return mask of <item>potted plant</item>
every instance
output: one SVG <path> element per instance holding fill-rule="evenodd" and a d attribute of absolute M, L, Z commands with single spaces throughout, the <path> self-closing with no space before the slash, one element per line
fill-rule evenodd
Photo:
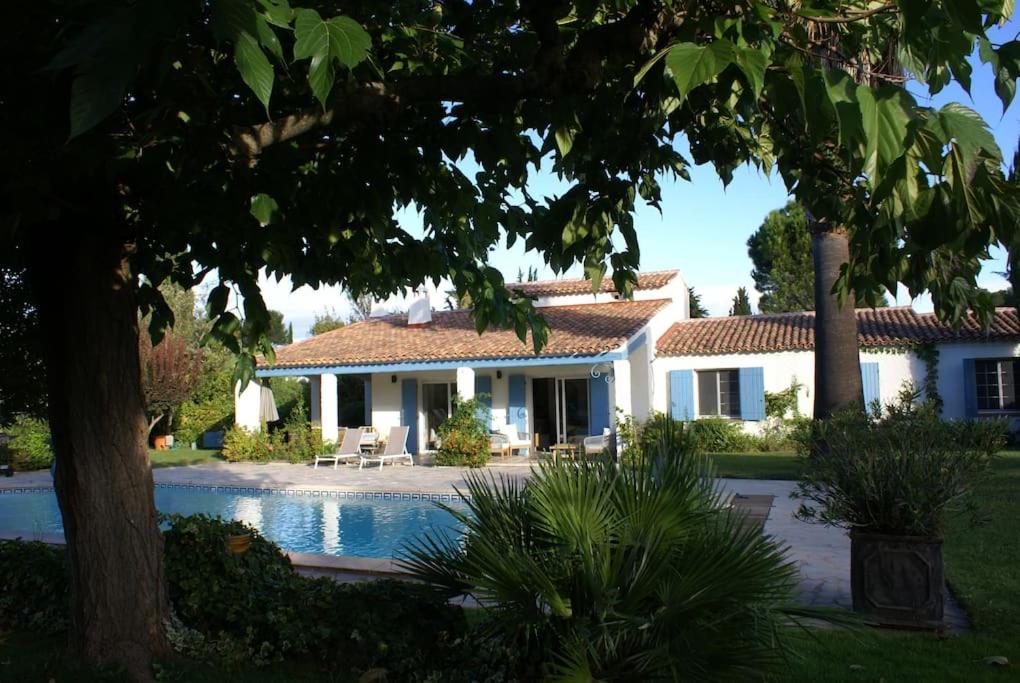
<path fill-rule="evenodd" d="M 986 470 L 995 452 L 1004 445 L 1005 426 L 999 421 L 971 422 L 941 420 L 934 405 L 917 405 L 909 393 L 898 404 L 877 415 L 844 414 L 813 425 L 810 435 L 799 439 L 805 469 L 794 496 L 804 500 L 797 515 L 804 520 L 848 529 L 851 540 L 851 588 L 854 609 L 883 625 L 940 630 L 943 626 L 944 584 L 942 546 L 945 518 L 951 511 L 970 508 L 969 494 L 976 479 Z"/>

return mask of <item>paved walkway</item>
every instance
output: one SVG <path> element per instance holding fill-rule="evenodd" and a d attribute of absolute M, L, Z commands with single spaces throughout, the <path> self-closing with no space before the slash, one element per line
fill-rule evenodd
<path fill-rule="evenodd" d="M 155 482 L 165 484 L 184 484 L 326 491 L 380 491 L 418 493 L 450 493 L 453 487 L 464 489 L 466 470 L 460 468 L 390 465 L 359 470 L 354 466 L 341 466 L 335 470 L 330 466 L 313 469 L 311 465 L 277 463 L 261 464 L 219 463 L 154 469 Z M 791 481 L 767 480 L 720 479 L 720 484 L 727 492 L 749 496 L 774 496 L 773 505 L 763 530 L 788 546 L 789 556 L 800 568 L 800 584 L 797 601 L 811 605 L 851 608 L 850 575 L 850 544 L 848 535 L 841 530 L 802 522 L 794 517 L 799 502 L 789 497 L 796 484 Z M 0 478 L 0 488 L 48 488 L 53 485 L 48 472 L 18 473 L 12 478 Z M 956 631 L 966 629 L 966 616 L 959 604 L 950 595 L 946 605 L 947 619 Z M 518 466 L 490 466 L 484 471 L 495 476 L 527 478 L 531 470 Z"/>

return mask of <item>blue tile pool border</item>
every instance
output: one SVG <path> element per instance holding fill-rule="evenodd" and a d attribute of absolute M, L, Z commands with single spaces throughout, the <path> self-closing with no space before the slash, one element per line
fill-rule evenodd
<path fill-rule="evenodd" d="M 226 485 L 211 485 L 168 483 L 158 483 L 153 486 L 157 489 L 174 489 L 242 495 L 313 497 L 355 500 L 452 502 L 468 500 L 471 496 L 454 493 L 373 491 L 329 490 L 245 487 Z M 51 487 L 21 487 L 17 488 L 0 488 L 0 495 L 51 492 L 55 489 Z"/>

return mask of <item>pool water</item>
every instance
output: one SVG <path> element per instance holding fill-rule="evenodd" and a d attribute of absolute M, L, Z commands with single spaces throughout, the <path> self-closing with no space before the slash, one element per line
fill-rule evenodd
<path fill-rule="evenodd" d="M 156 506 L 160 512 L 187 514 L 202 513 L 246 522 L 288 551 L 374 558 L 392 558 L 408 542 L 421 535 L 424 530 L 443 530 L 458 535 L 462 529 L 451 515 L 428 500 L 356 499 L 340 497 L 239 492 L 219 489 L 156 487 L 155 491 Z M 20 532 L 27 539 L 46 533 L 63 533 L 62 522 L 54 491 L 43 491 L 0 495 L 0 530 Z M 463 502 L 449 503 L 452 507 L 462 509 Z"/>

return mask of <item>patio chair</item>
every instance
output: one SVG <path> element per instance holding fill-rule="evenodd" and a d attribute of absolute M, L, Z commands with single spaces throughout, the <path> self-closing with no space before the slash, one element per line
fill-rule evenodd
<path fill-rule="evenodd" d="M 509 438 L 506 434 L 500 433 L 491 433 L 489 436 L 490 447 L 489 449 L 491 454 L 499 455 L 501 457 L 509 457 L 511 453 L 511 443 Z"/>
<path fill-rule="evenodd" d="M 604 452 L 609 446 L 608 434 L 602 434 L 604 435 L 590 436 L 583 438 L 583 448 L 585 456 L 598 455 Z"/>
<path fill-rule="evenodd" d="M 314 467 L 316 470 L 320 461 L 332 461 L 335 470 L 341 461 L 347 462 L 348 461 L 361 458 L 361 447 L 362 431 L 359 427 L 358 429 L 347 429 L 339 447 L 333 454 L 316 455 Z"/>
<path fill-rule="evenodd" d="M 373 463 L 378 461 L 381 470 L 387 460 L 394 461 L 405 457 L 413 468 L 413 457 L 407 450 L 406 446 L 409 430 L 408 426 L 397 426 L 391 428 L 384 449 L 381 453 L 371 456 L 361 455 L 359 467 L 359 470 L 363 468 L 366 463 Z"/>
<path fill-rule="evenodd" d="M 515 450 L 522 450 L 530 452 L 533 446 L 530 435 L 526 433 L 519 433 L 516 424 L 507 424 L 500 428 L 500 432 L 507 437 L 509 446 L 507 454 L 512 455 Z"/>

